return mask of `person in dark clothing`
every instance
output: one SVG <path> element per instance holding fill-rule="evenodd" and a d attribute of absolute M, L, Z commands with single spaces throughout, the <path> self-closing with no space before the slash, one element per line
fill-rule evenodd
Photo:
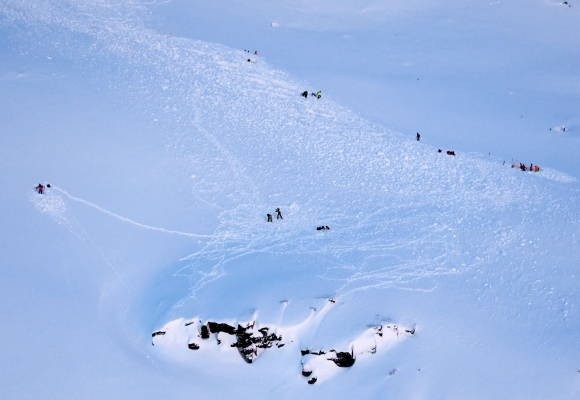
<path fill-rule="evenodd" d="M 276 208 L 276 210 L 275 210 L 277 214 L 277 219 L 283 219 L 280 209 L 281 208 Z"/>
<path fill-rule="evenodd" d="M 39 184 L 36 188 L 39 194 L 43 194 L 43 188 L 44 190 L 43 184 L 42 186 L 39 182 Z"/>
<path fill-rule="evenodd" d="M 308 91 L 304 91 L 301 95 L 306 98 L 308 97 Z"/>
<path fill-rule="evenodd" d="M 267 214 L 267 222 L 272 222 L 272 216 L 271 214 Z"/>
<path fill-rule="evenodd" d="M 417 141 L 420 141 L 420 135 L 417 131 L 416 137 Z"/>

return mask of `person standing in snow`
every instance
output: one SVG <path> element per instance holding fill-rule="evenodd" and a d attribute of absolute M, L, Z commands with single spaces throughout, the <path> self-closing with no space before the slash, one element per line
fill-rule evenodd
<path fill-rule="evenodd" d="M 280 208 L 276 208 L 276 210 L 275 210 L 277 214 L 277 219 L 283 219 Z"/>
<path fill-rule="evenodd" d="M 267 222 L 272 222 L 272 216 L 271 214 L 267 214 Z"/>
<path fill-rule="evenodd" d="M 306 98 L 308 97 L 308 91 L 304 91 L 301 95 Z"/>
<path fill-rule="evenodd" d="M 417 141 L 420 141 L 420 135 L 417 131 L 416 137 Z"/>
<path fill-rule="evenodd" d="M 258 55 L 258 51 L 256 50 L 255 49 L 254 55 Z"/>
<path fill-rule="evenodd" d="M 320 99 L 321 97 L 321 91 L 318 91 L 317 94 L 317 98 Z"/>
<path fill-rule="evenodd" d="M 43 184 L 42 186 L 39 182 L 39 184 L 36 188 L 39 194 L 43 194 L 43 188 L 44 190 Z"/>

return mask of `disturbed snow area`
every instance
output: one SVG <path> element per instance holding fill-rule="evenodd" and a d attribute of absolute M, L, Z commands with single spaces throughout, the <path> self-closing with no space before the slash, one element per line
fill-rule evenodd
<path fill-rule="evenodd" d="M 537 173 L 520 171 L 493 159 L 459 152 L 450 157 L 435 146 L 373 124 L 328 98 L 301 98 L 300 93 L 311 86 L 244 51 L 153 31 L 143 21 L 155 5 L 136 3 L 35 2 L 30 4 L 8 1 L 1 5 L 4 63 L 4 116 L 7 147 L 2 150 L 6 169 L 17 171 L 3 183 L 12 190 L 3 200 L 17 212 L 3 214 L 18 240 L 4 236 L 3 256 L 14 292 L 5 292 L 13 298 L 33 281 L 41 289 L 30 294 L 30 310 L 16 306 L 4 312 L 13 327 L 38 316 L 34 308 L 48 298 L 56 304 L 39 316 L 55 329 L 46 334 L 58 343 L 38 357 L 63 371 L 58 380 L 41 367 L 41 382 L 50 382 L 47 397 L 60 397 L 68 384 L 75 396 L 122 397 L 131 392 L 147 398 L 168 392 L 175 398 L 189 397 L 191 390 L 217 397 L 250 391 L 260 398 L 361 396 L 375 398 L 396 394 L 406 397 L 533 398 L 555 393 L 571 399 L 579 392 L 577 332 L 580 327 L 578 309 L 578 179 L 546 165 Z M 5 384 L 13 397 L 23 397 L 33 352 L 16 338 L 6 356 L 17 362 Z M 43 195 L 32 193 L 31 182 L 45 179 L 53 186 Z M 29 153 L 29 136 L 45 150 L 41 159 Z M 43 250 L 43 257 L 31 260 L 27 243 Z M 95 388 L 97 381 L 112 381 L 115 389 Z M 284 219 L 265 220 L 279 206 Z M 207 322 L 221 323 L 228 332 L 216 332 Z M 339 366 L 336 359 L 351 360 L 355 364 Z M 37 113 L 32 98 L 39 102 L 44 113 Z M 28 391 L 31 398 L 39 394 L 40 386 Z"/>

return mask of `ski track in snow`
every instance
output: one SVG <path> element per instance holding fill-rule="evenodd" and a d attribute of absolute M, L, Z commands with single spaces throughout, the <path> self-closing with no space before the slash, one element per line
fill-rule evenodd
<path fill-rule="evenodd" d="M 96 209 L 102 212 L 115 218 L 120 220 L 145 229 L 171 234 L 180 235 L 195 238 L 204 238 L 206 239 L 212 237 L 209 235 L 205 235 L 195 234 L 184 232 L 155 227 L 140 223 L 114 213 L 99 206 L 86 200 L 73 196 L 64 190 L 53 185 L 52 185 L 51 189 L 60 192 L 73 201 L 79 202 Z M 57 211 L 47 210 L 44 212 L 49 211 L 53 213 Z"/>
<path fill-rule="evenodd" d="M 312 87 L 266 65 L 258 56 L 255 63 L 247 63 L 245 53 L 216 44 L 162 35 L 146 29 L 141 18 L 148 6 L 104 1 L 97 3 L 70 1 L 67 9 L 48 1 L 22 2 L 8 1 L 0 5 L 0 12 L 6 16 L 4 24 L 16 24 L 35 31 L 36 36 L 60 37 L 60 42 L 35 44 L 49 52 L 82 65 L 91 65 L 91 71 L 121 104 L 130 104 L 161 133 L 167 148 L 183 160 L 183 167 L 192 175 L 191 198 L 219 208 L 219 225 L 214 235 L 199 235 L 143 225 L 58 189 L 71 200 L 78 201 L 118 219 L 146 229 L 204 239 L 206 247 L 182 260 L 188 264 L 177 273 L 191 277 L 191 298 L 201 287 L 227 274 L 227 268 L 238 259 L 254 253 L 298 254 L 323 258 L 330 261 L 312 273 L 337 282 L 338 297 L 369 288 L 398 287 L 413 290 L 429 290 L 431 283 L 423 284 L 430 277 L 469 271 L 485 263 L 498 262 L 517 243 L 526 241 L 531 221 L 541 213 L 545 221 L 566 220 L 578 204 L 560 204 L 558 192 L 565 182 L 574 182 L 574 177 L 547 169 L 537 174 L 525 174 L 494 162 L 462 154 L 453 157 L 437 153 L 435 148 L 375 126 L 323 96 L 321 100 L 301 98 L 301 92 Z M 54 198 L 37 206 L 51 213 L 56 221 L 67 224 L 61 200 Z M 285 220 L 265 223 L 265 214 L 281 206 Z M 520 223 L 505 225 L 500 216 L 509 216 Z M 331 231 L 320 233 L 315 227 L 329 224 Z M 556 181 L 538 184 L 537 176 Z"/>

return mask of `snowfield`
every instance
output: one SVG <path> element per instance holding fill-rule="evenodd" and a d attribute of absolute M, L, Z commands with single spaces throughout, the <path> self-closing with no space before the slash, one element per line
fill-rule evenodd
<path fill-rule="evenodd" d="M 579 207 L 577 109 L 563 126 L 558 120 L 538 129 L 539 145 L 550 140 L 567 151 L 561 159 L 548 150 L 538 172 L 523 172 L 511 165 L 536 163 L 530 142 L 518 151 L 503 130 L 489 135 L 503 154 L 522 152 L 528 159 L 499 158 L 478 147 L 463 152 L 445 143 L 466 145 L 441 132 L 417 142 L 414 132 L 395 132 L 344 106 L 326 90 L 268 62 L 263 54 L 160 31 L 156 13 L 176 5 L 191 13 L 183 3 L 48 1 L 23 2 L 4 0 L 0 3 L 0 139 L 2 198 L 0 244 L 3 345 L 2 385 L 6 398 L 195 398 L 199 396 L 257 398 L 511 398 L 580 397 Z M 578 14 L 574 6 L 539 1 L 528 14 L 533 22 L 544 9 Z M 256 4 L 264 29 L 286 32 L 289 22 L 269 15 Z M 333 23 L 358 8 L 346 0 L 319 28 L 333 32 Z M 372 12 L 416 12 L 394 1 L 393 6 L 369 3 L 360 15 Z M 569 84 L 566 106 L 580 99 L 577 80 Z M 392 126 L 407 126 L 408 114 L 394 115 Z M 444 2 L 420 12 L 435 15 L 450 4 Z M 304 15 L 325 15 L 325 1 L 320 10 L 304 7 Z M 32 189 L 40 182 L 52 185 L 41 196 Z M 443 115 L 432 123 L 437 127 L 456 117 Z M 322 91 L 322 98 L 299 96 L 304 91 Z M 195 6 L 215 11 L 231 3 Z M 571 59 L 578 66 L 578 48 L 570 45 Z M 445 76 L 433 69 L 438 85 L 445 86 Z M 530 103 L 543 97 L 529 86 Z M 555 104 L 537 118 L 552 118 Z M 426 114 L 445 110 L 436 104 Z M 455 81 L 443 94 L 457 90 Z"/>

